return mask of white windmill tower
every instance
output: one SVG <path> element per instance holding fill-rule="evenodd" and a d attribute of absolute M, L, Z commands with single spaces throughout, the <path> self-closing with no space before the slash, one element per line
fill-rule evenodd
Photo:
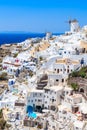
<path fill-rule="evenodd" d="M 78 32 L 80 28 L 79 23 L 76 19 L 71 20 L 67 21 L 69 23 L 70 27 L 70 32 L 73 33 Z"/>

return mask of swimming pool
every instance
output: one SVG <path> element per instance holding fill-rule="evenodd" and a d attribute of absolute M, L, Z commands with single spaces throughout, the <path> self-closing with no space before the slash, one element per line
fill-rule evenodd
<path fill-rule="evenodd" d="M 33 119 L 37 118 L 37 114 L 34 112 L 30 113 L 28 113 L 28 117 L 35 118 Z"/>

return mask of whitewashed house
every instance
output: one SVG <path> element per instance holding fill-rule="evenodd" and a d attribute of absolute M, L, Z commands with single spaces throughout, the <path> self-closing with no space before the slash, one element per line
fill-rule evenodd
<path fill-rule="evenodd" d="M 78 121 L 78 120 L 74 122 L 74 130 L 86 130 L 86 123 L 83 121 Z"/>
<path fill-rule="evenodd" d="M 78 61 L 80 60 L 72 60 L 67 58 L 63 58 L 61 59 L 57 59 L 53 65 L 53 71 L 50 72 L 49 70 L 48 77 L 48 82 L 49 86 L 55 85 L 59 85 L 60 83 L 64 83 L 62 84 L 66 83 L 68 76 L 68 75 L 74 71 L 78 70 L 81 66 L 80 62 Z"/>
<path fill-rule="evenodd" d="M 58 104 L 62 103 L 61 102 L 61 96 L 63 91 L 63 87 L 61 86 L 54 86 L 50 87 L 45 87 L 44 90 L 45 91 L 44 94 L 44 108 L 47 109 L 53 109 L 57 108 Z"/>
<path fill-rule="evenodd" d="M 27 98 L 27 106 L 32 106 L 34 110 L 38 111 L 43 108 L 44 100 L 44 90 L 33 89 L 28 93 Z"/>
<path fill-rule="evenodd" d="M 57 59 L 55 63 L 54 64 L 53 69 L 54 67 L 54 72 L 57 74 L 67 74 L 67 75 L 76 70 L 81 66 L 79 61 L 78 60 L 74 60 L 66 58 L 61 58 L 63 59 Z"/>

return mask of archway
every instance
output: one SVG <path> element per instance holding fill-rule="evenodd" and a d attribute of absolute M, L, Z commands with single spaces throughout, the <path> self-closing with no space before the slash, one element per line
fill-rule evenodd
<path fill-rule="evenodd" d="M 37 112 L 41 112 L 42 110 L 41 106 L 37 105 L 39 106 L 36 106 L 36 110 Z"/>
<path fill-rule="evenodd" d="M 82 87 L 80 90 L 81 93 L 84 93 L 84 89 Z"/>

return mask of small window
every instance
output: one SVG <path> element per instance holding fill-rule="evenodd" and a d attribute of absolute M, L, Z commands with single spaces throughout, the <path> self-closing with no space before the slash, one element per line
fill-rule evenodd
<path fill-rule="evenodd" d="M 76 130 L 78 130 L 78 127 L 76 127 Z"/>
<path fill-rule="evenodd" d="M 54 99 L 52 99 L 52 102 L 54 102 Z"/>
<path fill-rule="evenodd" d="M 38 102 L 42 102 L 42 100 L 38 99 Z"/>
<path fill-rule="evenodd" d="M 59 73 L 59 69 L 57 69 L 57 73 Z"/>
<path fill-rule="evenodd" d="M 57 82 L 60 80 L 56 79 L 56 83 Z"/>
<path fill-rule="evenodd" d="M 66 54 L 66 51 L 63 52 Z"/>
<path fill-rule="evenodd" d="M 64 79 L 62 79 L 62 82 L 64 82 Z"/>
<path fill-rule="evenodd" d="M 62 72 L 62 69 L 61 70 Z"/>

